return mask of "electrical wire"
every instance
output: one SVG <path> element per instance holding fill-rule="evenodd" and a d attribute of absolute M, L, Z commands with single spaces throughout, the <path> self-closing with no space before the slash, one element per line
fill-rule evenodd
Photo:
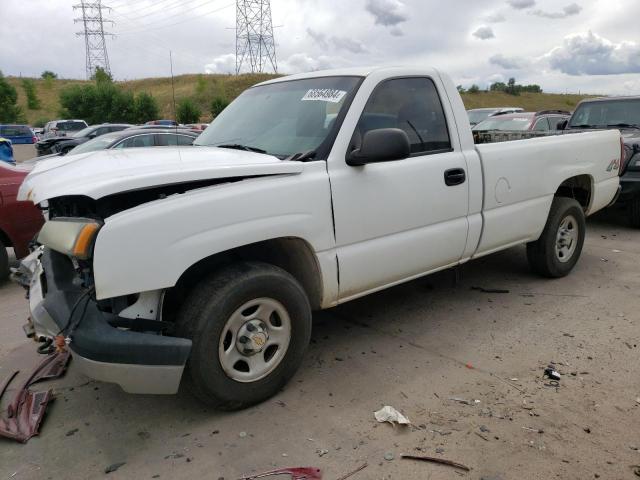
<path fill-rule="evenodd" d="M 86 312 L 86 308 L 88 304 L 91 299 L 90 294 L 94 291 L 94 287 L 91 287 L 83 292 L 78 298 L 73 305 L 66 323 L 65 326 L 60 329 L 56 336 L 61 335 L 64 331 L 68 329 L 71 324 L 74 313 L 77 308 L 85 297 L 87 297 L 87 302 L 85 303 L 85 307 L 84 311 Z M 85 316 L 83 312 L 82 317 Z"/>

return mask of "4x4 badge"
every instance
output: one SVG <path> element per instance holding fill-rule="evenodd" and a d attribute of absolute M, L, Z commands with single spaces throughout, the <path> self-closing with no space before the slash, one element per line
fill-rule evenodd
<path fill-rule="evenodd" d="M 619 170 L 620 166 L 620 159 L 613 159 L 609 164 L 607 168 L 606 169 L 607 172 L 611 172 L 613 170 Z"/>

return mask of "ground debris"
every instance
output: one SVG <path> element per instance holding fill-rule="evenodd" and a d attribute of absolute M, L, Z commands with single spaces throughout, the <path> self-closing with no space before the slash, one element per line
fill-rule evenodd
<path fill-rule="evenodd" d="M 108 474 L 117 471 L 118 469 L 126 464 L 126 462 L 117 462 L 106 467 L 104 471 L 106 473 L 104 474 Z"/>
<path fill-rule="evenodd" d="M 356 469 L 338 478 L 337 480 L 345 480 L 350 477 L 361 471 L 365 469 L 368 465 L 369 464 L 365 463 Z"/>
<path fill-rule="evenodd" d="M 487 288 L 475 286 L 471 286 L 471 290 L 479 291 L 483 293 L 507 294 L 511 292 L 509 291 L 511 290 L 505 289 Z"/>
<path fill-rule="evenodd" d="M 410 420 L 399 412 L 393 407 L 389 406 L 384 406 L 383 408 L 375 412 L 374 413 L 375 419 L 380 423 L 388 422 L 393 425 L 396 423 L 402 425 L 409 425 L 411 424 Z"/>
<path fill-rule="evenodd" d="M 407 455 L 403 454 L 400 458 L 421 461 L 439 464 L 449 466 L 460 469 L 466 471 L 470 471 L 471 469 L 465 465 L 445 459 L 438 458 L 434 457 L 420 456 Z"/>

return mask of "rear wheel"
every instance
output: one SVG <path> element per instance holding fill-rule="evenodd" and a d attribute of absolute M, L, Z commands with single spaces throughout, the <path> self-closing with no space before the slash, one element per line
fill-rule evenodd
<path fill-rule="evenodd" d="M 632 199 L 629 203 L 628 208 L 629 214 L 629 218 L 631 226 L 635 228 L 640 228 L 640 196 Z"/>
<path fill-rule="evenodd" d="M 227 267 L 207 279 L 194 289 L 185 302 L 178 317 L 178 335 L 191 339 L 193 343 L 191 354 L 187 364 L 186 381 L 194 395 L 205 403 L 222 410 L 235 410 L 263 401 L 278 392 L 293 375 L 301 364 L 311 333 L 311 310 L 305 291 L 292 276 L 278 267 L 258 262 L 246 262 Z"/>
<path fill-rule="evenodd" d="M 7 249 L 6 245 L 0 240 L 0 282 L 4 282 L 8 278 L 9 274 L 9 261 Z"/>
<path fill-rule="evenodd" d="M 555 197 L 552 204 L 547 222 L 541 236 L 537 241 L 527 244 L 527 256 L 530 267 L 535 272 L 543 276 L 551 278 L 558 278 L 568 275 L 574 267 L 580 256 L 584 242 L 586 226 L 584 211 L 576 200 L 563 197 Z"/>

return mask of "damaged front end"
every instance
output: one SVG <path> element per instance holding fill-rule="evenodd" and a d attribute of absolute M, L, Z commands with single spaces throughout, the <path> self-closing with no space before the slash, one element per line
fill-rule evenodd
<path fill-rule="evenodd" d="M 70 202 L 66 198 L 63 203 L 59 201 L 50 202 L 47 221 L 37 238 L 38 247 L 12 273 L 13 280 L 27 288 L 30 313 L 29 321 L 24 327 L 26 335 L 40 343 L 39 353 L 50 353 L 56 349 L 69 349 L 74 358 L 74 362 L 83 373 L 92 379 L 119 384 L 126 392 L 139 393 L 172 394 L 177 392 L 182 374 L 191 348 L 191 340 L 169 336 L 171 325 L 161 320 L 162 291 L 142 292 L 121 297 L 100 300 L 96 299 L 93 275 L 93 246 L 102 225 L 100 218 L 93 211 L 82 210 L 83 217 L 60 216 L 64 211 L 59 205 L 69 206 Z"/>

